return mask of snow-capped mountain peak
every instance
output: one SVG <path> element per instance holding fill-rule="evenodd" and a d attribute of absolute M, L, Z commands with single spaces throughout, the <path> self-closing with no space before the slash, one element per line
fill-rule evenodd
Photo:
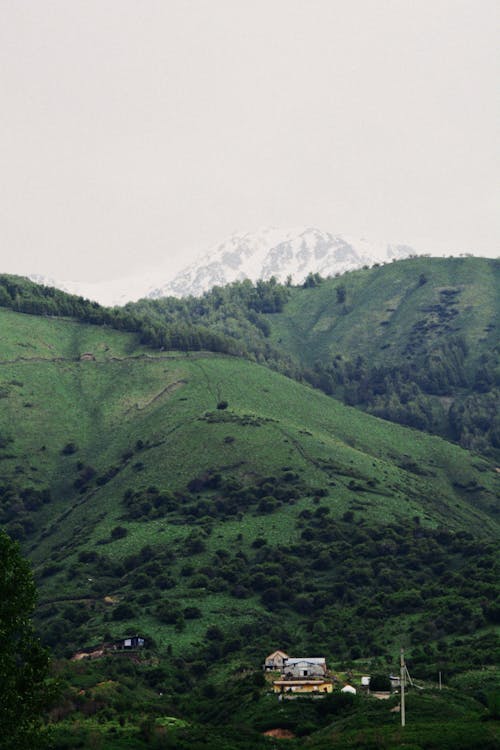
<path fill-rule="evenodd" d="M 325 276 L 332 275 L 375 263 L 405 257 L 415 252 L 411 247 L 400 245 L 371 244 L 364 240 L 356 241 L 312 227 L 307 227 L 283 230 L 271 226 L 253 233 L 235 233 L 222 243 L 214 247 L 165 284 L 149 291 L 149 297 L 199 295 L 216 285 L 222 285 L 247 278 L 253 281 L 260 279 L 267 280 L 273 276 L 283 282 L 290 276 L 293 283 L 302 283 L 310 271 Z"/>
<path fill-rule="evenodd" d="M 102 282 L 84 283 L 69 281 L 62 282 L 37 275 L 29 276 L 32 280 L 109 305 L 121 305 L 144 297 L 155 298 L 166 296 L 198 296 L 215 286 L 248 279 L 255 281 L 275 277 L 283 283 L 290 277 L 293 283 L 302 283 L 310 272 L 330 276 L 379 262 L 385 262 L 415 254 L 415 250 L 407 245 L 376 243 L 323 231 L 314 227 L 307 226 L 288 229 L 266 227 L 254 232 L 235 232 L 224 241 L 205 252 L 173 277 L 169 271 L 166 258 L 164 267 L 148 270 L 141 274 Z"/>

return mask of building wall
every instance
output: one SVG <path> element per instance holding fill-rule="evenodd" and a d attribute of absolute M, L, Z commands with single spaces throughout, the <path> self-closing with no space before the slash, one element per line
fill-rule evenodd
<path fill-rule="evenodd" d="M 307 694 L 316 693 L 321 694 L 333 692 L 333 685 L 330 683 L 326 683 L 322 685 L 294 685 L 291 680 L 289 686 L 274 685 L 273 688 L 275 693 L 281 693 L 285 694 L 290 693 L 296 694 L 303 693 Z"/>
<path fill-rule="evenodd" d="M 287 657 L 280 654 L 274 654 L 266 658 L 265 663 L 265 668 L 267 669 L 274 670 L 272 669 L 280 670 L 282 669 L 284 661 Z"/>
<path fill-rule="evenodd" d="M 295 678 L 306 677 L 312 677 L 317 676 L 322 677 L 325 673 L 325 669 L 323 665 L 315 664 L 311 664 L 305 661 L 290 665 L 285 663 L 284 670 L 286 674 L 291 673 Z"/>

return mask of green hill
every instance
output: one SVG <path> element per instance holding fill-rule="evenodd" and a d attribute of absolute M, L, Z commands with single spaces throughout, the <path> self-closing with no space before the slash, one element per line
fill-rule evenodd
<path fill-rule="evenodd" d="M 470 377 L 482 356 L 498 346 L 500 263 L 494 260 L 475 258 L 452 258 L 446 259 L 417 257 L 374 268 L 351 272 L 330 280 L 325 280 L 310 288 L 294 289 L 284 313 L 273 317 L 273 338 L 280 336 L 281 345 L 310 366 L 319 358 L 324 360 L 337 354 L 348 354 L 353 359 L 359 356 L 369 359 L 375 364 L 400 364 L 404 358 L 424 357 L 450 335 L 463 337 L 467 352 L 466 377 Z"/>
<path fill-rule="evenodd" d="M 376 268 L 348 273 L 336 279 L 323 281 L 305 289 L 294 289 L 282 313 L 270 317 L 272 343 L 289 354 L 306 368 L 309 381 L 348 403 L 387 419 L 443 435 L 475 450 L 498 455 L 500 447 L 500 415 L 498 411 L 500 376 L 499 341 L 500 313 L 500 265 L 498 261 L 475 258 L 436 259 L 414 258 Z"/>
<path fill-rule="evenodd" d="M 388 558 L 378 551 L 370 530 L 392 529 L 391 534 L 433 540 L 446 536 L 445 545 L 468 546 L 450 533 L 475 535 L 487 549 L 498 530 L 495 504 L 497 475 L 492 464 L 442 440 L 373 418 L 261 366 L 226 356 L 154 352 L 138 348 L 134 337 L 108 329 L 2 311 L 1 410 L 2 514 L 8 530 L 23 542 L 39 575 L 42 611 L 59 614 L 55 601 L 93 602 L 92 618 L 70 636 L 72 647 L 100 637 L 105 624 L 117 633 L 125 627 L 144 628 L 161 642 L 191 642 L 215 622 L 258 621 L 283 608 L 301 630 L 317 607 L 313 598 L 337 584 L 344 589 L 351 574 L 341 561 L 344 554 L 367 590 L 372 586 L 366 554 L 390 566 L 397 562 L 398 542 L 391 544 Z M 202 613 L 177 632 L 173 627 L 186 607 L 197 605 Z M 288 586 L 292 588 L 292 598 L 282 591 L 284 563 L 273 562 L 273 554 L 291 559 Z M 106 596 L 122 604 L 123 622 L 103 600 Z M 160 614 L 157 602 L 164 600 L 176 615 Z M 137 606 L 146 591 L 150 598 L 145 609 Z M 308 584 L 304 576 L 310 569 L 314 576 Z"/>
<path fill-rule="evenodd" d="M 199 299 L 143 301 L 125 308 L 129 313 L 143 315 L 157 325 L 171 325 L 183 321 L 204 326 L 218 335 L 227 352 L 239 352 L 294 378 L 307 381 L 348 404 L 393 421 L 447 437 L 470 449 L 500 458 L 500 416 L 498 412 L 500 375 L 498 332 L 500 324 L 500 261 L 469 257 L 444 259 L 419 257 L 344 274 L 332 280 L 310 275 L 302 287 L 281 286 L 274 281 L 253 283 L 246 281 L 215 289 Z"/>
<path fill-rule="evenodd" d="M 305 381 L 348 404 L 388 420 L 447 437 L 467 448 L 500 460 L 500 416 L 498 412 L 500 375 L 498 333 L 500 322 L 499 294 L 500 261 L 477 258 L 426 258 L 420 257 L 344 274 L 338 278 L 325 280 L 311 274 L 301 288 L 281 285 L 274 281 L 253 283 L 245 281 L 214 289 L 200 298 L 147 300 L 112 310 L 17 277 L 0 276 L 0 304 L 22 312 L 63 316 L 136 333 L 142 343 L 160 350 L 211 351 L 240 356 L 266 365 L 301 382 Z"/>
<path fill-rule="evenodd" d="M 258 728 L 264 708 L 250 678 L 240 679 L 240 669 L 258 670 L 265 654 L 279 647 L 298 653 L 324 654 L 331 665 L 392 665 L 402 642 L 406 647 L 414 677 L 441 669 L 449 676 L 493 662 L 498 621 L 498 475 L 495 462 L 435 436 L 373 417 L 255 362 L 222 353 L 150 349 L 142 343 L 144 329 L 129 333 L 116 330 L 110 313 L 62 298 L 62 304 L 79 304 L 79 318 L 95 314 L 97 326 L 61 316 L 31 315 L 0 307 L 0 521 L 33 562 L 39 589 L 37 628 L 57 656 L 68 656 L 80 649 L 137 633 L 147 638 L 148 656 L 136 666 L 119 667 L 105 660 L 89 668 L 69 667 L 75 689 L 90 685 L 99 697 L 81 705 L 102 704 L 116 716 L 124 710 L 123 689 L 137 685 L 142 701 L 164 693 L 176 715 L 218 716 L 223 723 L 240 720 Z M 290 290 L 286 310 L 312 291 L 318 295 L 337 279 L 310 290 Z M 102 699 L 105 681 L 118 680 L 117 694 Z M 283 325 L 283 313 L 268 313 L 273 326 Z M 147 325 L 138 311 L 131 328 Z M 79 701 L 67 698 L 75 711 Z"/>

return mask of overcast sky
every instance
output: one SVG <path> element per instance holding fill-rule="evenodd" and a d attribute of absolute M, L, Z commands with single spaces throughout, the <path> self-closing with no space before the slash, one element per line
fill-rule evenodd
<path fill-rule="evenodd" d="M 0 272 L 49 274 L 61 279 L 102 280 L 169 263 L 174 270 L 235 230 L 313 225 L 327 231 L 408 243 L 433 250 L 466 251 L 497 257 L 499 244 L 498 147 L 498 25 L 500 3 L 494 0 L 109 0 L 0 0 Z"/>

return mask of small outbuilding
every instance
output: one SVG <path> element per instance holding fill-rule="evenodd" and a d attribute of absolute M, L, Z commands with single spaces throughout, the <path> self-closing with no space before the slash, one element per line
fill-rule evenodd
<path fill-rule="evenodd" d="M 137 634 L 133 636 L 129 636 L 114 642 L 113 647 L 116 650 L 129 650 L 141 648 L 145 647 L 145 639 Z"/>
<path fill-rule="evenodd" d="M 342 694 L 343 693 L 355 694 L 357 693 L 356 688 L 348 684 L 341 689 Z"/>

